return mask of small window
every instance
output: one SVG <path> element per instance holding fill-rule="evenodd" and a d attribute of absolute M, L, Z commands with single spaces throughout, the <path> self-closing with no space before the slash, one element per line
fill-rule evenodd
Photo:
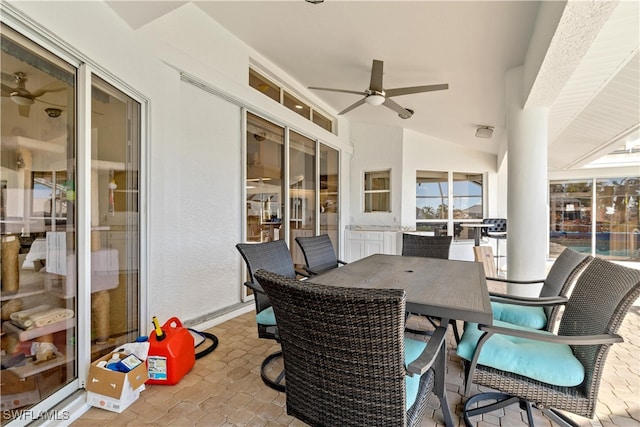
<path fill-rule="evenodd" d="M 283 102 L 284 105 L 291 110 L 299 114 L 307 119 L 310 119 L 311 112 L 311 108 L 307 105 L 302 102 L 289 93 L 285 91 L 284 93 Z"/>
<path fill-rule="evenodd" d="M 280 87 L 259 74 L 250 68 L 249 71 L 249 85 L 279 103 L 280 101 Z"/>
<path fill-rule="evenodd" d="M 364 212 L 390 212 L 390 196 L 391 192 L 390 185 L 390 170 L 382 171 L 365 172 L 364 177 Z"/>
<path fill-rule="evenodd" d="M 332 120 L 326 117 L 320 113 L 314 110 L 312 113 L 312 121 L 317 125 L 330 132 L 332 132 Z"/>

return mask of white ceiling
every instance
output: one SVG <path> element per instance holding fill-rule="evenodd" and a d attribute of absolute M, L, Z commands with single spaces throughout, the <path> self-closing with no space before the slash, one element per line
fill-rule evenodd
<path fill-rule="evenodd" d="M 448 83 L 450 90 L 393 97 L 403 107 L 415 110 L 413 118 L 402 120 L 390 109 L 365 104 L 345 114 L 350 121 L 400 126 L 466 147 L 497 154 L 505 140 L 505 71 L 525 63 L 541 5 L 539 1 L 351 1 L 329 0 L 316 5 L 300 1 L 210 1 L 192 2 L 213 19 L 303 85 L 362 91 L 368 88 L 372 59 L 384 60 L 384 88 L 390 88 Z M 545 19 L 560 21 L 553 35 L 528 101 L 549 108 L 549 166 L 553 169 L 574 168 L 618 146 L 617 139 L 638 130 L 640 115 L 639 2 L 635 0 L 616 2 L 575 0 L 545 9 Z M 108 3 L 134 29 L 180 6 L 185 2 L 115 2 Z M 311 90 L 307 95 L 312 102 L 315 95 L 332 108 L 328 113 L 335 114 L 358 100 L 358 95 Z M 479 139 L 474 136 L 477 125 L 495 126 L 492 139 Z"/>

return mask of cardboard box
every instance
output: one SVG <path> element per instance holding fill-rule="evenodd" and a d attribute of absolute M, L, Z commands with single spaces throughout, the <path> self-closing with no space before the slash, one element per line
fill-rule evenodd
<path fill-rule="evenodd" d="M 120 413 L 138 399 L 140 392 L 144 390 L 144 384 L 148 379 L 146 366 L 144 363 L 127 373 L 113 371 L 103 368 L 97 366 L 100 361 L 109 361 L 113 355 L 109 354 L 93 362 L 90 367 L 86 387 L 88 404 L 114 412 Z M 121 359 L 128 355 L 119 352 Z"/>
<path fill-rule="evenodd" d="M 14 409 L 29 405 L 34 404 L 40 401 L 40 394 L 34 377 L 28 377 L 22 380 L 8 369 L 2 371 L 1 380 L 0 408 L 2 411 Z"/>

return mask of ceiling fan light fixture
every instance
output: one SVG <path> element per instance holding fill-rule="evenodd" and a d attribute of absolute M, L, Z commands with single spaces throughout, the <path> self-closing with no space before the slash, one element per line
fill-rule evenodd
<path fill-rule="evenodd" d="M 475 135 L 478 139 L 479 138 L 487 139 L 492 137 L 494 127 L 490 126 L 478 126 Z"/>
<path fill-rule="evenodd" d="M 324 0 L 304 0 L 308 3 L 315 4 L 319 4 L 324 2 Z"/>
<path fill-rule="evenodd" d="M 378 106 L 384 103 L 385 99 L 386 98 L 382 95 L 378 94 L 372 94 L 367 96 L 365 100 L 367 104 L 375 106 Z"/>
<path fill-rule="evenodd" d="M 35 102 L 32 98 L 20 95 L 21 94 L 11 94 L 11 100 L 15 103 L 19 105 L 31 105 Z"/>

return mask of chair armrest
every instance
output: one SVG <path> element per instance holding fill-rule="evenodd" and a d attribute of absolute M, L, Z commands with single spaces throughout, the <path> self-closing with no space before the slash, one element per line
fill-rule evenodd
<path fill-rule="evenodd" d="M 620 343 L 624 341 L 620 335 L 614 334 L 589 335 L 579 336 L 563 336 L 551 334 L 544 334 L 539 332 L 514 329 L 490 325 L 478 325 L 478 328 L 486 333 L 479 340 L 486 343 L 485 335 L 491 335 L 498 334 L 507 335 L 535 340 L 544 342 L 565 344 L 572 345 L 585 345 L 608 344 Z"/>
<path fill-rule="evenodd" d="M 319 275 L 323 273 L 332 269 L 333 268 L 329 268 L 322 270 L 316 270 L 306 267 L 308 266 L 303 266 L 304 270 L 312 276 Z M 337 263 L 340 264 L 346 265 L 348 263 L 338 260 Z"/>
<path fill-rule="evenodd" d="M 321 274 L 321 272 L 309 268 L 305 266 L 303 267 L 306 272 L 307 274 L 308 272 L 309 277 Z"/>
<path fill-rule="evenodd" d="M 495 302 L 525 306 L 549 306 L 562 305 L 567 304 L 568 298 L 563 296 L 541 297 L 526 297 L 503 294 L 495 293 L 489 293 L 491 302 Z"/>
<path fill-rule="evenodd" d="M 496 277 L 486 277 L 487 282 L 488 281 L 492 281 L 505 283 L 524 284 L 530 284 L 543 283 L 545 279 L 535 280 L 512 280 L 504 278 Z"/>
<path fill-rule="evenodd" d="M 439 326 L 433 333 L 426 347 L 419 357 L 407 366 L 407 372 L 411 377 L 415 374 L 422 375 L 431 368 L 437 357 L 441 348 L 444 344 L 447 331 L 446 327 Z"/>
<path fill-rule="evenodd" d="M 303 271 L 296 269 L 295 271 L 296 275 L 303 276 L 301 277 L 307 278 L 311 277 L 311 274 L 309 272 L 305 271 Z"/>
<path fill-rule="evenodd" d="M 260 293 L 264 295 L 266 295 L 266 293 L 260 284 L 248 281 L 249 282 L 244 282 L 244 286 L 248 287 L 249 288 L 255 292 Z"/>

